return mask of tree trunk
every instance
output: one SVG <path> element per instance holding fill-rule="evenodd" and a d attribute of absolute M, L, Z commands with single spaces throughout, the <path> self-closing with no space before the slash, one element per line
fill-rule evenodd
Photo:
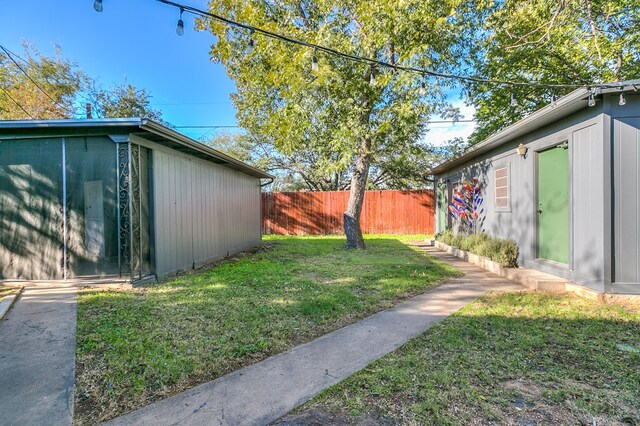
<path fill-rule="evenodd" d="M 344 227 L 347 243 L 347 248 L 365 249 L 365 246 L 360 225 L 360 218 L 365 192 L 371 159 L 370 157 L 371 139 L 365 138 L 361 144 L 356 161 L 351 181 L 350 193 L 347 208 L 343 215 Z"/>

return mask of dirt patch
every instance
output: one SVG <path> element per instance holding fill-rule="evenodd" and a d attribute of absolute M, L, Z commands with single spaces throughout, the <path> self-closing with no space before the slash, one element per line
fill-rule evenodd
<path fill-rule="evenodd" d="M 617 415 L 634 409 L 619 401 L 614 390 L 607 390 L 597 389 L 587 384 L 568 380 L 561 384 L 553 383 L 544 386 L 528 381 L 512 380 L 501 384 L 512 395 L 507 406 L 498 408 L 502 416 L 501 424 L 519 426 L 528 426 L 570 424 L 608 426 L 637 425 L 636 416 Z M 617 405 L 616 414 L 602 415 L 595 417 L 581 415 L 570 397 L 559 403 L 555 403 L 544 397 L 545 391 L 555 390 L 560 388 L 572 388 L 591 393 L 599 393 L 601 398 L 606 398 L 609 402 Z"/>
<path fill-rule="evenodd" d="M 276 426 L 315 426 L 338 425 L 363 426 L 389 426 L 397 424 L 397 422 L 392 422 L 369 414 L 365 414 L 358 416 L 351 416 L 346 413 L 334 410 L 329 407 L 321 406 L 304 410 L 300 412 L 285 415 L 269 425 Z"/>

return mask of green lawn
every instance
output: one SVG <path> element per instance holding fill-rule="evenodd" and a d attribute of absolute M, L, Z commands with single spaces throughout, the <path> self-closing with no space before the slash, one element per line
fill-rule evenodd
<path fill-rule="evenodd" d="M 250 254 L 238 256 L 210 269 L 182 276 L 161 285 L 127 291 L 84 291 L 79 295 L 78 318 L 75 421 L 79 424 L 94 423 L 105 420 L 217 377 L 280 352 L 391 306 L 403 299 L 421 292 L 459 274 L 457 270 L 404 243 L 420 236 L 368 236 L 366 251 L 344 249 L 344 239 L 339 237 L 266 237 L 266 245 Z"/>
<path fill-rule="evenodd" d="M 0 286 L 0 301 L 6 297 L 13 294 L 17 294 L 20 293 L 21 287 L 22 286 Z"/>
<path fill-rule="evenodd" d="M 300 424 L 384 424 L 465 425 L 469 424 L 550 425 L 562 424 L 603 425 L 640 425 L 640 311 L 639 307 L 608 304 L 582 299 L 575 296 L 544 293 L 521 293 L 517 294 L 491 294 L 468 306 L 396 351 L 330 389 L 285 418 Z"/>

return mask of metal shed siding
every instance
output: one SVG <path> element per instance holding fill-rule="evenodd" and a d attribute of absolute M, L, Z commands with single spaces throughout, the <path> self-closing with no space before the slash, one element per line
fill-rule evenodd
<path fill-rule="evenodd" d="M 574 276 L 579 277 L 575 281 L 603 290 L 604 269 L 605 255 L 603 247 L 605 233 L 604 228 L 604 209 L 608 204 L 604 202 L 603 182 L 605 178 L 602 163 L 604 153 L 603 132 L 601 123 L 597 123 L 572 132 L 572 138 L 570 143 L 571 157 L 571 186 L 570 190 L 572 195 L 571 228 L 571 266 Z"/>
<path fill-rule="evenodd" d="M 260 242 L 260 188 L 258 179 L 240 172 L 196 158 L 157 149 L 153 151 L 153 164 L 155 211 L 156 257 L 156 273 L 160 278 L 236 252 Z"/>
<path fill-rule="evenodd" d="M 618 102 L 620 96 L 616 93 L 608 95 L 605 99 L 605 107 L 611 122 L 610 135 L 612 178 L 610 185 L 612 194 L 610 202 L 613 206 L 611 217 L 612 263 L 612 281 L 611 290 L 616 293 L 627 293 L 640 294 L 640 95 L 631 92 L 626 94 L 626 105 L 620 106 Z"/>
<path fill-rule="evenodd" d="M 486 154 L 436 177 L 449 179 L 452 183 L 460 179 L 479 177 L 483 185 L 485 219 L 482 227 L 488 234 L 501 238 L 515 239 L 520 249 L 520 262 L 523 266 L 558 275 L 601 291 L 605 258 L 603 244 L 605 233 L 603 197 L 604 193 L 602 163 L 604 146 L 603 137 L 603 117 L 598 109 L 593 108 L 576 114 L 505 144 Z M 537 215 L 536 152 L 559 144 L 565 140 L 569 141 L 572 189 L 571 258 L 569 267 L 558 266 L 537 259 Z M 510 204 L 509 209 L 495 209 L 493 173 L 495 169 L 506 165 L 509 170 L 509 188 Z M 514 150 L 521 141 L 529 148 L 526 159 L 520 158 Z"/>
<path fill-rule="evenodd" d="M 614 291 L 640 293 L 640 117 L 633 118 L 617 118 L 613 120 L 614 132 L 614 197 L 615 201 L 614 212 L 615 258 L 614 263 Z"/>

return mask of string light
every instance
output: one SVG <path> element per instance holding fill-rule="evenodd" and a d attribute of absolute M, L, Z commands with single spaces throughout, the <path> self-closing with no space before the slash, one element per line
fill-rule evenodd
<path fill-rule="evenodd" d="M 595 106 L 596 104 L 595 96 L 594 93 L 593 88 L 590 92 L 588 99 L 588 106 L 591 107 Z"/>
<path fill-rule="evenodd" d="M 246 51 L 247 54 L 250 55 L 253 53 L 255 47 L 255 43 L 253 37 L 254 31 L 252 28 L 250 31 L 250 39 L 247 46 Z"/>
<path fill-rule="evenodd" d="M 516 97 L 515 92 L 512 92 L 511 95 L 510 105 L 513 107 L 517 106 L 518 103 Z"/>
<path fill-rule="evenodd" d="M 419 93 L 421 96 L 425 96 L 427 92 L 426 87 L 426 83 L 423 79 L 420 86 Z"/>
<path fill-rule="evenodd" d="M 611 88 L 616 86 L 612 84 L 574 84 L 546 83 L 514 81 L 478 77 L 443 73 L 390 63 L 376 59 L 343 52 L 335 49 L 301 40 L 285 35 L 240 22 L 191 6 L 186 5 L 170 0 L 154 0 L 180 9 L 180 18 L 176 32 L 181 36 L 184 31 L 184 24 L 182 20 L 182 14 L 184 10 L 207 19 L 213 19 L 227 25 L 242 29 L 249 30 L 251 36 L 246 49 L 247 54 L 253 53 L 255 42 L 253 37 L 254 32 L 270 38 L 314 49 L 314 54 L 312 58 L 312 68 L 314 72 L 318 70 L 317 51 L 341 57 L 356 62 L 365 63 L 371 65 L 370 85 L 375 85 L 375 72 L 372 67 L 381 67 L 393 70 L 415 73 L 425 78 L 429 76 L 443 78 L 464 83 L 476 83 L 491 84 L 497 86 L 524 87 L 531 87 L 553 89 L 563 88 L 567 89 L 584 88 Z M 94 10 L 102 12 L 102 0 L 94 0 Z M 470 91 L 466 90 L 467 104 L 471 105 L 473 101 Z M 589 97 L 589 106 L 596 105 L 593 93 Z M 511 106 L 517 106 L 517 100 L 512 92 L 511 101 Z M 551 104 L 556 107 L 556 95 L 552 93 Z M 420 87 L 420 93 L 426 90 L 426 84 L 423 80 Z M 622 93 L 620 102 L 627 102 Z"/>
<path fill-rule="evenodd" d="M 180 13 L 179 18 L 176 29 L 176 34 L 179 36 L 183 36 L 184 34 L 184 22 L 182 18 L 182 17 L 184 10 L 181 6 L 180 11 Z"/>
<path fill-rule="evenodd" d="M 465 102 L 467 106 L 469 106 L 473 104 L 473 99 L 471 93 L 471 91 L 467 89 L 465 92 Z"/>
<path fill-rule="evenodd" d="M 552 92 L 551 99 L 551 104 L 554 109 L 557 105 L 557 97 L 554 92 L 553 94 Z"/>
<path fill-rule="evenodd" d="M 385 62 L 374 58 L 364 57 L 353 54 L 343 52 L 335 49 L 301 40 L 254 26 L 238 22 L 228 18 L 194 7 L 175 2 L 171 0 L 154 0 L 160 3 L 183 9 L 201 17 L 213 19 L 224 24 L 251 31 L 270 38 L 310 48 L 357 62 L 366 63 L 372 66 L 382 67 L 399 71 L 411 72 L 423 76 L 439 77 L 462 82 L 483 83 L 497 85 L 517 87 L 560 88 L 577 88 L 596 87 L 609 88 L 613 86 L 612 84 L 595 84 L 591 85 L 581 84 L 561 84 L 529 82 L 521 82 L 460 75 L 443 73 Z"/>
<path fill-rule="evenodd" d="M 622 106 L 626 105 L 626 99 L 623 91 L 624 89 L 624 87 L 620 87 L 621 92 L 619 98 L 619 105 Z"/>
<path fill-rule="evenodd" d="M 375 69 L 372 67 L 371 69 L 369 82 L 370 86 L 374 86 L 376 82 L 375 75 Z"/>

